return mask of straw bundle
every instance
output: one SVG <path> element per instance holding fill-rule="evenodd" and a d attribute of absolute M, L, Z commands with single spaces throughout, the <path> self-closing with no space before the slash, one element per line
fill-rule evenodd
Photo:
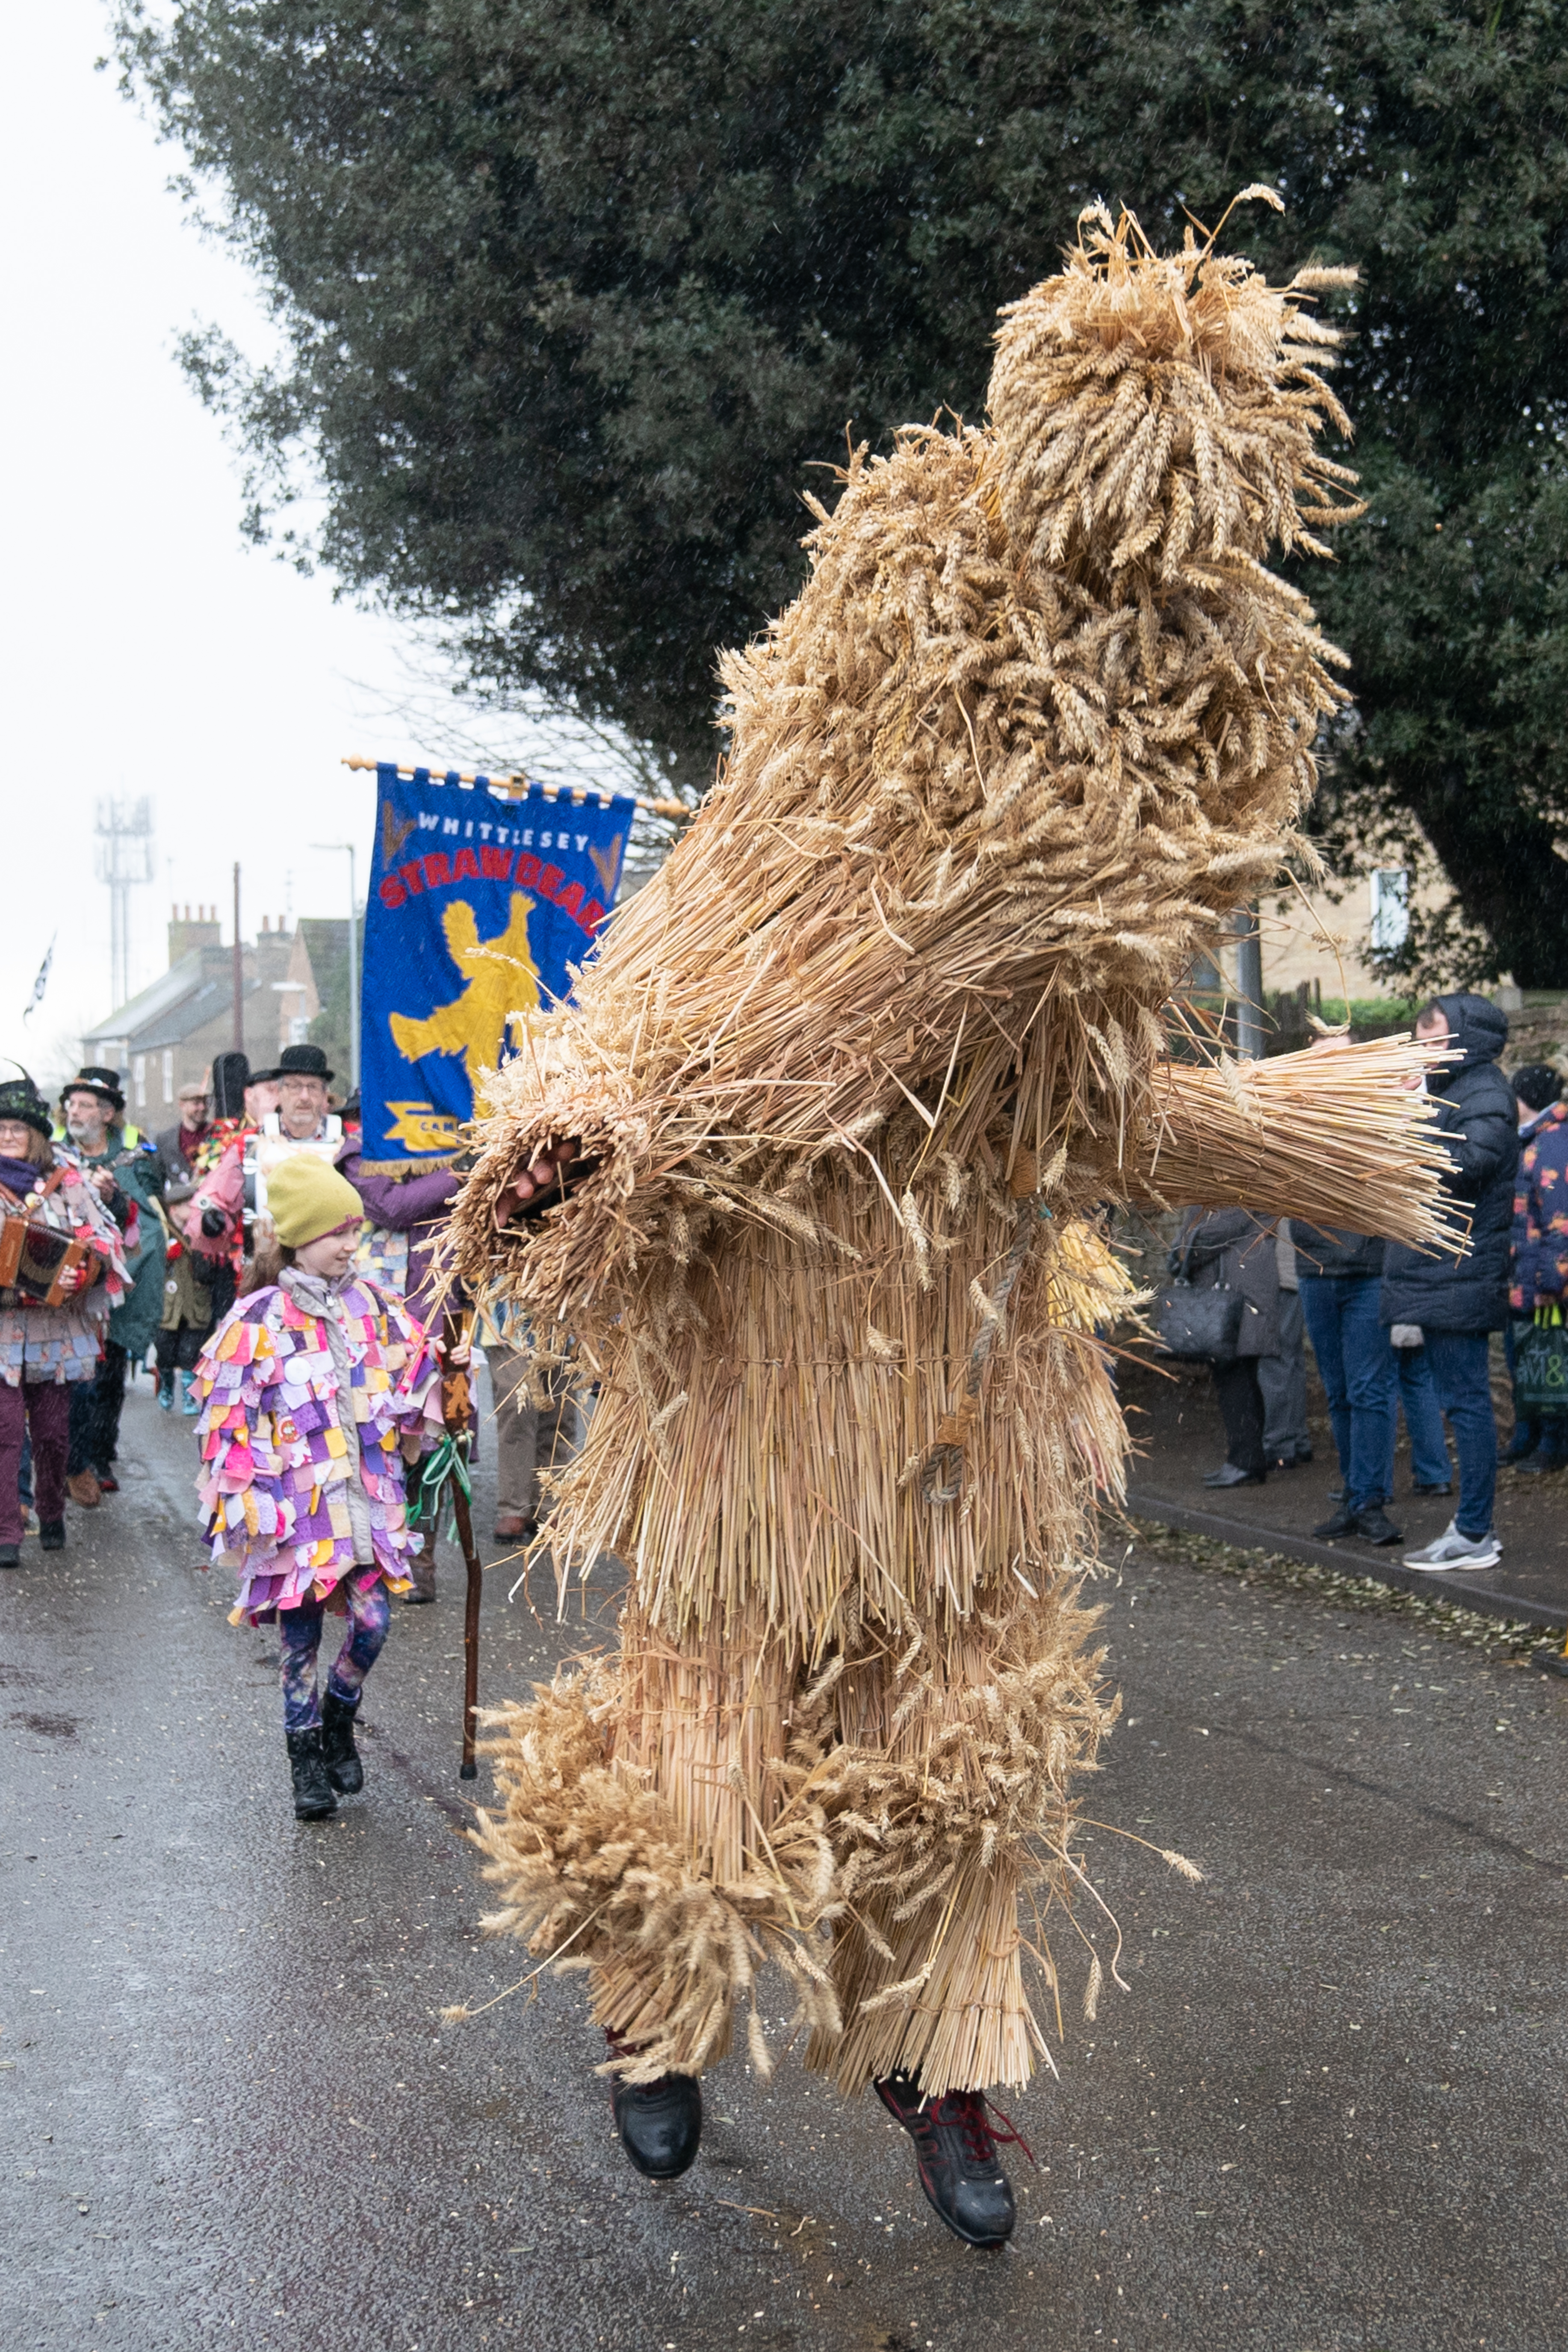
<path fill-rule="evenodd" d="M 1259 561 L 1356 510 L 1313 436 L 1341 415 L 1321 374 L 1333 337 L 1302 310 L 1321 274 L 1279 289 L 1210 247 L 1156 257 L 1130 219 L 1098 221 L 1053 278 L 1004 316 L 986 426 L 906 430 L 887 460 L 853 457 L 834 513 L 817 509 L 809 585 L 759 645 L 725 661 L 733 747 L 720 785 L 662 873 L 616 920 L 574 1003 L 530 1020 L 521 1054 L 496 1081 L 454 1230 L 459 1271 L 527 1316 L 546 1354 L 570 1333 L 602 1393 L 585 1452 L 562 1485 L 550 1545 L 563 1562 L 617 1551 L 634 1580 L 618 1658 L 505 1716 L 497 1749 L 504 1806 L 480 1830 L 507 1928 L 592 1968 L 598 2015 L 637 2043 L 637 2074 L 697 2069 L 721 2050 L 763 1949 L 788 1955 L 818 2063 L 850 2087 L 901 2063 L 930 2088 L 1025 2078 L 1041 2043 L 1023 1988 L 1016 1895 L 1070 1896 L 1072 1786 L 1111 1718 L 1077 1584 L 1093 1553 L 1095 1498 L 1119 1498 L 1126 1438 L 1098 1339 L 1130 1292 L 1093 1220 L 1108 1197 L 1240 1198 L 1356 1220 L 1369 1176 L 1383 1183 L 1390 1232 L 1426 1232 L 1433 1170 L 1415 1097 L 1376 1090 L 1421 1057 L 1303 1056 L 1291 1081 L 1171 1066 L 1160 1012 L 1196 949 L 1274 873 L 1312 778 L 1313 734 L 1342 696 L 1308 605 Z M 527 1243 L 496 1231 L 508 1187 L 544 1143 L 571 1136 L 598 1165 Z"/>
<path fill-rule="evenodd" d="M 1352 1045 L 1333 1038 L 1306 1052 L 1241 1065 L 1223 1055 L 1213 1068 L 1168 1064 L 1154 1083 L 1152 1128 L 1128 1190 L 1134 1197 L 1214 1207 L 1241 1205 L 1266 1215 L 1290 1215 L 1398 1238 L 1417 1245 L 1455 1245 L 1436 1188 L 1449 1162 L 1429 1100 L 1410 1089 L 1416 1074 L 1440 1059 L 1441 1050 L 1398 1036 Z"/>

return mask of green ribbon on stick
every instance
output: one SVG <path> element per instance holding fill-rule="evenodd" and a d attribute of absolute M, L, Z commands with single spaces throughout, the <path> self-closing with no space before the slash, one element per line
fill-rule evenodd
<path fill-rule="evenodd" d="M 420 1465 L 416 1504 L 412 1516 L 421 1524 L 428 1524 L 434 1534 L 440 1535 L 439 1516 L 444 1503 L 452 1508 L 446 1532 L 449 1537 L 455 1532 L 456 1513 L 450 1498 L 454 1481 L 466 1500 L 471 1501 L 472 1490 L 468 1460 L 468 1433 L 458 1435 L 447 1431 Z"/>

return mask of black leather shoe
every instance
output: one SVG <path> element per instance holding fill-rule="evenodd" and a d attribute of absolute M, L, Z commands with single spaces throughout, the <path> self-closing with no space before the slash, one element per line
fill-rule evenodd
<path fill-rule="evenodd" d="M 1321 1540 L 1332 1540 L 1345 1536 L 1352 1531 L 1357 1515 L 1351 1512 L 1342 1501 L 1330 1518 L 1313 1528 L 1312 1532 L 1314 1538 Z"/>
<path fill-rule="evenodd" d="M 1355 1515 L 1351 1530 L 1360 1539 L 1377 1547 L 1387 1547 L 1404 1541 L 1403 1532 L 1394 1526 L 1381 1505 L 1372 1505 Z"/>
<path fill-rule="evenodd" d="M 292 1778 L 296 1818 L 301 1821 L 323 1820 L 336 1811 L 336 1797 L 324 1760 L 321 1728 L 317 1727 L 300 1731 L 285 1733 Z"/>
<path fill-rule="evenodd" d="M 699 2151 L 702 2121 L 700 2082 L 694 2076 L 670 2073 L 647 2084 L 627 2084 L 618 2075 L 611 2078 L 612 2112 L 623 2148 L 635 2168 L 646 2178 L 656 2180 L 674 2179 L 689 2168 Z M 622 2057 L 633 2054 L 633 2047 L 607 2033 L 612 2053 Z"/>
<path fill-rule="evenodd" d="M 952 2090 L 940 2098 L 922 2097 L 917 2076 L 897 2074 L 876 2081 L 874 2087 L 888 2110 L 908 2131 L 915 2146 L 919 2180 L 926 2199 L 947 2227 L 964 2242 L 979 2248 L 1000 2247 L 1012 2236 L 1016 2221 L 1015 2199 L 997 2153 L 998 2139 L 1023 2147 L 1026 2143 L 1008 2126 L 999 2134 L 993 2128 L 983 2093 Z"/>
<path fill-rule="evenodd" d="M 1414 1482 L 1410 1493 L 1415 1496 L 1451 1496 L 1453 1490 L 1451 1483 L 1428 1483 Z"/>
<path fill-rule="evenodd" d="M 358 1794 L 363 1788 L 363 1769 L 353 1741 L 358 1703 L 349 1704 L 329 1688 L 322 1701 L 321 1731 L 322 1759 L 331 1785 L 340 1794 Z"/>
<path fill-rule="evenodd" d="M 1205 1475 L 1202 1483 L 1206 1488 L 1218 1489 L 1263 1485 L 1266 1481 L 1266 1473 L 1249 1473 L 1227 1462 L 1217 1470 Z"/>
<path fill-rule="evenodd" d="M 38 1529 L 40 1549 L 45 1551 L 59 1551 L 65 1549 L 65 1524 L 63 1519 L 40 1520 Z"/>
<path fill-rule="evenodd" d="M 18 1544 L 10 1542 L 0 1543 L 0 1569 L 16 1569 L 20 1563 L 20 1548 Z"/>
<path fill-rule="evenodd" d="M 1521 1461 L 1514 1465 L 1521 1475 L 1552 1475 L 1568 1467 L 1568 1458 L 1559 1452 L 1549 1453 L 1542 1448 Z"/>

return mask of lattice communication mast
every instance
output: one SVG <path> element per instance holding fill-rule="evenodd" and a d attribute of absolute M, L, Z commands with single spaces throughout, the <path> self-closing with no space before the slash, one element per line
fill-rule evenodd
<path fill-rule="evenodd" d="M 98 801 L 95 824 L 97 878 L 108 886 L 111 905 L 111 964 L 113 1002 L 117 1008 L 128 1003 L 131 995 L 131 891 L 153 879 L 153 826 L 151 799 L 144 797 L 133 802 L 115 796 Z"/>

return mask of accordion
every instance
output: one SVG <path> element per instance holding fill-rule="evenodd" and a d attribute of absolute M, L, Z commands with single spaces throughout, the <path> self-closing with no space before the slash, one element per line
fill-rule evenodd
<path fill-rule="evenodd" d="M 103 1274 L 103 1258 L 90 1244 L 27 1214 L 23 1203 L 6 1188 L 0 1185 L 0 1301 L 13 1305 L 57 1307 L 84 1294 Z M 52 1192 L 60 1179 L 58 1173 L 44 1189 Z"/>

